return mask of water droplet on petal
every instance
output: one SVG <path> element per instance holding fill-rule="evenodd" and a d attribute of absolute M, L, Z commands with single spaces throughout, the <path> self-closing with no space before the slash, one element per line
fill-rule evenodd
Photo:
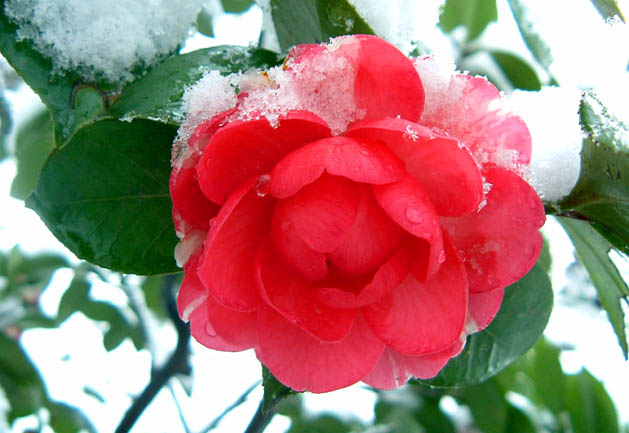
<path fill-rule="evenodd" d="M 205 332 L 211 337 L 215 337 L 217 334 L 210 322 L 207 322 L 205 326 Z"/>
<path fill-rule="evenodd" d="M 270 188 L 269 184 L 270 180 L 270 176 L 267 174 L 263 175 L 261 175 L 258 179 L 255 186 L 256 194 L 260 197 L 265 197 L 268 193 Z"/>
<path fill-rule="evenodd" d="M 291 225 L 291 223 L 289 220 L 285 220 L 281 222 L 281 226 L 280 226 L 282 231 L 287 232 L 289 229 Z"/>
<path fill-rule="evenodd" d="M 420 210 L 418 208 L 411 206 L 407 206 L 405 210 L 405 216 L 409 222 L 413 223 L 414 224 L 419 224 L 423 222 L 423 217 Z"/>
<path fill-rule="evenodd" d="M 466 255 L 464 251 L 462 250 L 458 250 L 457 253 L 458 258 L 462 261 L 465 261 L 466 259 Z"/>
<path fill-rule="evenodd" d="M 445 250 L 441 250 L 438 257 L 438 263 L 444 263 L 446 259 L 446 255 Z"/>

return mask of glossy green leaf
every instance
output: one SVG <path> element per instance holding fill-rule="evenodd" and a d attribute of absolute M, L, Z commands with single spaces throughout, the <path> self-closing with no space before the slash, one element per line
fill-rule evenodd
<path fill-rule="evenodd" d="M 46 110 L 41 110 L 33 117 L 21 126 L 17 133 L 15 144 L 15 156 L 17 163 L 17 172 L 11 186 L 11 195 L 16 198 L 23 200 L 33 191 L 42 168 L 48 156 L 54 147 L 53 124 L 50 117 L 50 113 Z"/>
<path fill-rule="evenodd" d="M 131 338 L 137 349 L 144 347 L 144 340 L 133 325 L 129 323 L 118 308 L 111 304 L 106 302 L 89 300 L 82 306 L 81 311 L 89 318 L 93 320 L 107 322 L 109 327 L 105 332 L 103 339 L 103 345 L 108 352 L 118 347 L 126 338 Z"/>
<path fill-rule="evenodd" d="M 212 17 L 208 10 L 204 7 L 202 7 L 200 12 L 198 13 L 196 21 L 196 27 L 199 32 L 204 35 L 210 37 L 214 37 Z"/>
<path fill-rule="evenodd" d="M 504 431 L 508 433 L 537 433 L 538 431 L 533 424 L 526 414 L 519 409 L 512 405 L 513 404 L 507 403 L 507 418 L 506 427 Z"/>
<path fill-rule="evenodd" d="M 277 34 L 281 50 L 286 51 L 291 47 L 298 44 L 326 42 L 332 37 L 348 34 L 374 34 L 373 30 L 364 20 L 347 0 L 304 0 L 297 2 L 293 0 L 270 0 L 272 18 Z"/>
<path fill-rule="evenodd" d="M 57 321 L 60 323 L 64 321 L 73 313 L 80 310 L 87 302 L 89 293 L 91 286 L 85 279 L 75 276 L 71 283 L 62 296 L 59 305 L 57 315 Z"/>
<path fill-rule="evenodd" d="M 617 248 L 626 254 L 629 254 L 629 127 L 610 114 L 600 101 L 590 94 L 586 94 L 581 102 L 580 115 L 582 128 L 586 135 L 581 154 L 581 170 L 578 182 L 570 194 L 558 204 L 561 214 L 585 219 Z"/>
<path fill-rule="evenodd" d="M 27 200 L 27 206 L 35 210 L 57 238 L 79 257 L 103 267 L 123 272 L 146 275 L 171 272 L 178 270 L 173 257 L 174 248 L 177 242 L 171 216 L 171 204 L 168 187 L 170 172 L 171 144 L 176 135 L 176 127 L 152 121 L 138 119 L 130 122 L 107 119 L 89 125 L 79 130 L 69 143 L 52 154 L 45 164 L 35 191 Z"/>
<path fill-rule="evenodd" d="M 557 218 L 567 232 L 574 245 L 579 259 L 588 272 L 597 291 L 601 304 L 606 311 L 626 359 L 628 355 L 628 344 L 624 314 L 621 303 L 625 302 L 629 303 L 629 288 L 608 254 L 613 246 L 586 222 L 567 218 Z"/>
<path fill-rule="evenodd" d="M 265 413 L 272 411 L 279 402 L 289 396 L 296 394 L 298 393 L 279 382 L 265 366 L 262 366 L 262 383 L 264 390 L 262 409 Z"/>
<path fill-rule="evenodd" d="M 452 433 L 456 433 L 455 427 L 450 419 L 442 411 L 439 406 L 439 400 L 424 400 L 424 401 L 421 407 L 416 413 L 416 418 L 419 422 L 426 432 Z"/>
<path fill-rule="evenodd" d="M 515 19 L 522 37 L 529 50 L 544 69 L 548 71 L 553 61 L 553 58 L 549 47 L 537 31 L 537 26 L 530 16 L 528 8 L 530 7 L 530 3 L 520 0 L 508 0 L 510 7 Z"/>
<path fill-rule="evenodd" d="M 52 114 L 55 124 L 55 138 L 58 145 L 65 143 L 77 128 L 95 118 L 104 108 L 103 99 L 99 93 L 95 99 L 94 94 L 78 96 L 77 91 L 81 89 L 79 76 L 70 72 L 63 76 L 51 76 L 52 66 L 51 60 L 45 57 L 35 50 L 31 42 L 27 40 L 18 43 L 17 28 L 4 14 L 4 2 L 0 9 L 0 51 L 11 65 L 25 81 L 40 97 Z"/>
<path fill-rule="evenodd" d="M 468 337 L 465 349 L 460 355 L 450 361 L 435 378 L 424 382 L 437 387 L 464 387 L 479 383 L 495 375 L 531 348 L 542 334 L 549 318 L 553 302 L 553 293 L 547 273 L 537 264 L 528 274 L 519 281 L 505 289 L 505 296 L 499 312 L 490 325 L 484 330 Z"/>
<path fill-rule="evenodd" d="M 551 267 L 552 263 L 552 257 L 550 252 L 550 248 L 549 241 L 544 235 L 543 237 L 543 243 L 542 250 L 538 259 L 538 263 L 547 273 L 550 272 Z"/>
<path fill-rule="evenodd" d="M 559 359 L 560 351 L 557 347 L 551 344 L 544 339 L 540 339 L 531 352 L 531 366 L 529 374 L 535 386 L 537 393 L 543 405 L 549 409 L 555 416 L 559 417 L 563 410 L 566 385 L 565 382 L 565 374 L 563 373 Z"/>
<path fill-rule="evenodd" d="M 447 33 L 462 25 L 467 31 L 467 40 L 472 41 L 482 34 L 489 23 L 497 20 L 497 13 L 496 0 L 446 0 L 441 12 L 439 19 L 439 26 Z"/>
<path fill-rule="evenodd" d="M 619 18 L 625 23 L 625 19 L 620 9 L 616 0 L 591 0 L 593 4 L 598 11 L 605 20 L 610 19 L 617 16 Z"/>
<path fill-rule="evenodd" d="M 49 402 L 46 407 L 48 409 L 50 416 L 49 425 L 55 433 L 77 433 L 86 431 L 92 433 L 96 432 L 95 428 L 80 410 L 64 403 L 53 402 Z"/>
<path fill-rule="evenodd" d="M 222 6 L 225 12 L 234 13 L 241 13 L 247 11 L 251 6 L 254 2 L 254 0 L 221 0 Z"/>
<path fill-rule="evenodd" d="M 129 120 L 135 118 L 158 119 L 162 121 L 175 124 L 180 123 L 183 119 L 182 101 L 185 87 L 194 84 L 208 71 L 217 70 L 224 74 L 258 68 L 265 69 L 281 63 L 281 59 L 273 52 L 262 49 L 248 47 L 226 46 L 220 46 L 199 50 L 169 58 L 157 66 L 144 76 L 127 86 L 108 112 L 111 115 Z"/>
<path fill-rule="evenodd" d="M 614 405 L 602 384 L 595 379 L 589 372 L 583 369 L 579 374 L 567 377 L 567 384 L 565 397 L 566 407 L 569 413 L 572 426 L 573 433 L 590 433 L 594 432 L 619 433 L 618 416 Z"/>
<path fill-rule="evenodd" d="M 489 53 L 492 58 L 505 75 L 513 87 L 517 89 L 530 90 L 540 90 L 542 86 L 536 72 L 528 63 L 518 56 L 505 51 L 493 50 L 489 51 Z"/>

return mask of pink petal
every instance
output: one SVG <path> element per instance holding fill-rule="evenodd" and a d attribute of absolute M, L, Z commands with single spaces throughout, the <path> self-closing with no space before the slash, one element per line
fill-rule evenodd
<path fill-rule="evenodd" d="M 196 153 L 199 153 L 204 151 L 211 138 L 216 132 L 220 128 L 225 125 L 226 119 L 237 111 L 236 106 L 234 108 L 227 110 L 216 115 L 210 119 L 203 122 L 195 129 L 188 141 L 188 147 Z"/>
<path fill-rule="evenodd" d="M 276 127 L 271 126 L 266 119 L 243 121 L 233 121 L 220 129 L 213 135 L 202 156 L 198 166 L 199 185 L 206 196 L 217 204 L 223 204 L 228 196 L 250 178 L 268 173 L 281 158 L 292 151 L 308 143 L 330 135 L 329 128 L 321 119 L 310 113 L 302 111 L 295 111 L 284 116 Z"/>
<path fill-rule="evenodd" d="M 304 146 L 287 155 L 275 166 L 271 174 L 270 185 L 270 193 L 277 198 L 285 198 L 294 194 L 306 185 L 312 183 L 321 176 L 324 170 L 333 175 L 342 176 L 357 182 L 376 184 L 390 183 L 401 180 L 405 175 L 403 163 L 384 145 L 366 140 L 358 140 L 339 136 L 322 139 Z"/>
<path fill-rule="evenodd" d="M 459 338 L 464 327 L 467 308 L 467 281 L 463 265 L 449 241 L 445 241 L 446 258 L 437 275 L 420 284 L 412 275 L 408 275 L 405 281 L 379 302 L 362 309 L 369 326 L 380 339 L 393 349 L 407 355 L 421 355 L 443 350 L 451 345 Z"/>
<path fill-rule="evenodd" d="M 364 185 L 360 189 L 360 201 L 355 220 L 349 233 L 337 248 L 328 254 L 330 261 L 344 271 L 355 274 L 366 274 L 374 271 L 398 249 L 407 233 L 393 222 L 376 201 L 370 188 Z"/>
<path fill-rule="evenodd" d="M 398 252 L 382 265 L 375 274 L 369 283 L 356 292 L 350 290 L 341 283 L 337 287 L 331 286 L 318 287 L 315 291 L 317 298 L 324 303 L 332 307 L 339 308 L 357 308 L 369 305 L 377 302 L 401 284 L 407 276 L 408 272 L 409 253 L 406 248 L 400 248 Z"/>
<path fill-rule="evenodd" d="M 481 331 L 489 325 L 498 312 L 502 302 L 504 294 L 504 289 L 496 289 L 488 292 L 476 293 L 469 293 L 467 325 L 466 326 L 468 333 Z"/>
<path fill-rule="evenodd" d="M 429 129 L 407 120 L 395 118 L 386 118 L 367 123 L 363 123 L 348 132 L 348 136 L 367 138 L 384 142 L 406 165 L 406 171 L 417 180 L 430 197 L 439 215 L 454 216 L 476 211 L 483 197 L 483 181 L 476 163 L 469 151 L 460 145 L 456 139 L 440 135 Z"/>
<path fill-rule="evenodd" d="M 412 266 L 421 270 L 417 272 L 420 280 L 429 278 L 437 272 L 443 257 L 443 239 L 437 214 L 427 194 L 413 177 L 407 176 L 403 181 L 385 185 L 373 185 L 374 196 L 382 208 L 395 223 L 419 239 L 425 240 L 428 244 L 427 259 L 420 256 L 421 264 Z"/>
<path fill-rule="evenodd" d="M 335 250 L 351 230 L 357 213 L 359 200 L 358 188 L 356 184 L 345 178 L 324 174 L 315 182 L 306 186 L 293 196 L 278 202 L 273 219 L 273 225 L 283 227 L 290 226 L 308 246 L 319 253 L 326 253 Z"/>
<path fill-rule="evenodd" d="M 483 173 L 492 187 L 487 197 L 487 204 L 479 213 L 457 218 L 442 218 L 442 225 L 451 235 L 460 255 L 465 257 L 465 263 L 472 292 L 482 292 L 505 287 L 523 277 L 535 264 L 542 247 L 542 239 L 538 229 L 545 223 L 545 215 L 542 203 L 534 190 L 515 173 L 501 168 L 492 168 Z"/>
<path fill-rule="evenodd" d="M 421 80 L 411 61 L 394 46 L 378 37 L 366 35 L 358 35 L 353 38 L 360 40 L 360 49 L 357 62 L 357 72 L 354 86 L 356 103 L 359 109 L 367 110 L 363 120 L 371 120 L 386 117 L 400 117 L 415 122 L 419 120 L 424 104 L 424 92 Z"/>
<path fill-rule="evenodd" d="M 266 308 L 258 312 L 259 345 L 256 349 L 259 358 L 279 381 L 296 391 L 307 390 L 316 393 L 322 393 L 346 387 L 362 379 L 376 364 L 384 349 L 384 344 L 375 337 L 359 314 L 350 332 L 342 341 L 335 343 L 327 343 L 314 338 L 299 328 L 292 325 L 282 316 L 270 309 Z"/>
<path fill-rule="evenodd" d="M 407 356 L 388 348 L 384 352 L 377 365 L 362 381 L 375 388 L 386 390 L 390 390 L 395 389 L 406 383 L 412 376 L 421 379 L 428 379 L 436 376 L 452 357 L 456 356 L 462 350 L 465 340 L 460 338 L 449 347 L 440 352 L 419 356 Z"/>
<path fill-rule="evenodd" d="M 191 314 L 202 304 L 209 295 L 208 291 L 201 283 L 197 275 L 199 260 L 202 254 L 198 253 L 191 257 L 186 266 L 186 271 L 177 296 L 177 306 L 179 315 L 184 322 L 188 322 Z"/>
<path fill-rule="evenodd" d="M 293 324 L 301 328 L 316 338 L 324 341 L 333 342 L 342 340 L 349 332 L 354 321 L 355 311 L 348 309 L 342 310 L 330 307 L 320 302 L 315 296 L 308 282 L 296 274 L 285 268 L 271 247 L 270 242 L 266 242 L 260 249 L 257 257 L 256 268 L 256 278 L 260 292 L 264 300 Z"/>
<path fill-rule="evenodd" d="M 254 189 L 258 179 L 252 179 L 241 188 L 233 193 L 221 209 L 212 226 L 204 245 L 205 254 L 198 271 L 199 278 L 215 299 L 226 307 L 243 312 L 256 310 L 262 303 L 258 293 L 254 275 L 254 262 L 258 248 L 268 231 L 274 200 L 268 196 L 260 197 Z"/>
<path fill-rule="evenodd" d="M 199 308 L 195 309 L 190 318 L 190 331 L 192 336 L 200 343 L 207 347 L 217 350 L 233 352 L 240 351 L 252 348 L 257 344 L 256 323 L 256 313 L 241 313 L 221 307 L 209 297 L 208 302 L 204 302 Z M 225 334 L 219 333 L 214 323 L 220 323 L 223 329 L 227 329 L 229 333 Z M 217 307 L 221 309 L 222 314 L 217 314 L 213 307 Z M 226 321 L 230 323 L 223 323 Z"/>

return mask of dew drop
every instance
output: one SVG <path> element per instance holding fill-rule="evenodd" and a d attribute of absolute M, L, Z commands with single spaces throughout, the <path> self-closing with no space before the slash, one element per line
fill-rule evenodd
<path fill-rule="evenodd" d="M 290 229 L 291 223 L 289 220 L 284 220 L 283 222 L 282 220 L 281 227 L 280 225 L 282 231 L 286 232 Z"/>
<path fill-rule="evenodd" d="M 212 326 L 210 322 L 207 322 L 205 326 L 205 332 L 211 337 L 215 337 L 217 334 L 215 330 Z"/>
<path fill-rule="evenodd" d="M 408 221 L 414 224 L 419 224 L 423 222 L 423 218 L 421 212 L 418 208 L 411 206 L 407 206 L 405 210 L 405 216 Z"/>
<path fill-rule="evenodd" d="M 267 174 L 263 175 L 261 175 L 258 179 L 255 186 L 256 194 L 260 197 L 265 197 L 269 192 L 270 188 L 269 184 L 270 180 L 270 176 Z"/>
<path fill-rule="evenodd" d="M 211 228 L 215 225 L 216 221 L 216 218 L 214 217 L 209 220 L 209 227 Z"/>
<path fill-rule="evenodd" d="M 466 255 L 464 251 L 462 250 L 458 250 L 457 253 L 458 258 L 462 261 L 465 261 L 466 259 Z"/>
<path fill-rule="evenodd" d="M 438 263 L 444 263 L 446 259 L 446 255 L 445 250 L 441 250 L 438 257 Z"/>

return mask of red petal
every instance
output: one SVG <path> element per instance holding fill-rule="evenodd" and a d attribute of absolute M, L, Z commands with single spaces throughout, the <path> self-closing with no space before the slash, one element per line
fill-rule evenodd
<path fill-rule="evenodd" d="M 336 249 L 328 254 L 329 260 L 344 271 L 354 274 L 366 274 L 374 271 L 398 249 L 406 233 L 386 215 L 373 196 L 371 189 L 365 186 L 360 186 L 360 200 L 357 214 L 350 232 Z"/>
<path fill-rule="evenodd" d="M 357 308 L 369 305 L 378 301 L 388 294 L 403 282 L 408 272 L 409 253 L 406 248 L 402 248 L 378 269 L 371 281 L 356 293 L 347 289 L 341 285 L 337 287 L 321 287 L 316 289 L 316 296 L 324 303 L 332 307 L 339 308 Z"/>
<path fill-rule="evenodd" d="M 280 315 L 272 310 L 265 308 L 258 313 L 259 345 L 256 349 L 258 356 L 280 382 L 296 391 L 307 390 L 316 393 L 322 393 L 346 387 L 362 379 L 376 364 L 384 349 L 384 345 L 373 334 L 359 314 L 350 332 L 342 341 L 335 343 L 327 343 L 314 338 L 299 328 L 292 325 Z"/>
<path fill-rule="evenodd" d="M 200 124 L 194 131 L 188 141 L 188 147 L 195 152 L 203 152 L 209 141 L 216 131 L 226 123 L 226 119 L 237 111 L 236 107 L 220 113 L 216 115 L 209 120 L 207 120 Z"/>
<path fill-rule="evenodd" d="M 391 218 L 395 222 L 404 229 L 418 238 L 426 241 L 430 247 L 426 259 L 422 258 L 422 263 L 418 266 L 414 264 L 413 268 L 423 268 L 422 275 L 418 275 L 420 280 L 431 277 L 438 270 L 443 257 L 443 239 L 437 214 L 427 194 L 411 176 L 407 176 L 403 181 L 385 185 L 373 185 L 374 196 L 382 208 Z"/>
<path fill-rule="evenodd" d="M 257 179 L 252 179 L 231 195 L 217 216 L 204 245 L 205 254 L 198 271 L 199 277 L 215 299 L 226 307 L 243 312 L 256 310 L 262 302 L 259 296 L 254 276 L 254 262 L 257 250 L 268 231 L 274 200 L 268 196 L 260 198 L 255 189 Z"/>
<path fill-rule="evenodd" d="M 390 390 L 395 389 L 407 382 L 411 376 L 422 379 L 428 379 L 436 376 L 452 357 L 456 356 L 462 350 L 465 340 L 459 339 L 449 347 L 440 352 L 419 356 L 407 356 L 388 348 L 385 351 L 376 366 L 363 380 L 366 384 L 379 389 Z"/>
<path fill-rule="evenodd" d="M 202 304 L 209 295 L 208 291 L 201 283 L 197 275 L 197 271 L 199 260 L 202 254 L 198 253 L 191 257 L 186 266 L 186 272 L 177 296 L 177 306 L 179 315 L 184 322 L 188 322 L 192 313 Z"/>
<path fill-rule="evenodd" d="M 386 117 L 400 117 L 415 122 L 419 120 L 424 104 L 424 90 L 418 74 L 412 62 L 394 46 L 378 37 L 366 35 L 353 36 L 360 41 L 360 49 L 357 64 L 357 73 L 354 86 L 356 103 L 359 109 L 367 110 L 363 120 L 371 120 Z"/>
<path fill-rule="evenodd" d="M 274 252 L 269 242 L 265 242 L 258 253 L 256 265 L 256 278 L 260 292 L 265 301 L 293 324 L 303 329 L 318 339 L 330 342 L 342 340 L 349 332 L 354 321 L 355 311 L 347 309 L 341 310 L 327 306 L 316 299 L 309 284 L 302 278 L 286 269 Z"/>
<path fill-rule="evenodd" d="M 303 188 L 296 194 L 284 200 L 279 201 L 276 207 L 273 219 L 273 225 L 283 227 L 289 226 L 314 250 L 321 253 L 326 253 L 334 250 L 349 232 L 355 220 L 358 208 L 359 198 L 356 184 L 345 178 L 325 174 L 321 176 L 317 181 Z"/>
<path fill-rule="evenodd" d="M 482 177 L 474 159 L 468 150 L 460 145 L 456 139 L 439 135 L 427 128 L 403 119 L 387 118 L 360 125 L 348 132 L 348 136 L 367 138 L 384 142 L 406 165 L 406 171 L 417 180 L 430 197 L 439 215 L 455 216 L 476 211 L 482 199 L 483 193 L 483 184 Z"/>
<path fill-rule="evenodd" d="M 467 325 L 466 326 L 468 333 L 480 331 L 487 327 L 498 313 L 504 294 L 504 289 L 498 289 L 487 292 L 477 293 L 469 293 Z"/>
<path fill-rule="evenodd" d="M 523 277 L 535 264 L 542 247 L 542 239 L 538 229 L 545 223 L 545 215 L 542 203 L 536 193 L 526 182 L 513 172 L 499 168 L 494 168 L 484 172 L 487 182 L 493 185 L 487 197 L 487 204 L 479 213 L 457 218 L 442 218 L 442 226 L 450 233 L 456 246 L 460 251 L 460 255 L 465 257 L 465 263 L 470 283 L 470 290 L 474 292 L 482 292 L 505 287 Z"/>
<path fill-rule="evenodd" d="M 218 214 L 219 207 L 204 195 L 199 186 L 195 164 L 198 157 L 194 158 L 190 157 L 195 161 L 185 161 L 181 168 L 174 168 L 171 174 L 170 181 L 170 193 L 173 204 L 173 212 L 178 213 L 180 218 L 188 224 L 206 231 L 209 229 L 209 220 Z"/>
<path fill-rule="evenodd" d="M 405 177 L 404 164 L 384 145 L 364 140 L 356 140 L 345 137 L 338 136 L 323 139 L 299 148 L 282 159 L 274 168 L 271 174 L 270 187 L 270 193 L 277 198 L 285 198 L 294 194 L 306 185 L 312 183 L 321 176 L 324 170 L 333 175 L 343 176 L 357 182 L 376 184 L 383 184 L 398 181 Z"/>
<path fill-rule="evenodd" d="M 467 281 L 464 268 L 453 247 L 446 241 L 446 259 L 439 271 L 434 277 L 421 284 L 410 274 L 403 283 L 378 303 L 363 308 L 365 318 L 376 335 L 393 349 L 408 355 L 420 355 L 440 351 L 450 346 L 459 338 L 464 327 L 467 308 Z"/>
<path fill-rule="evenodd" d="M 206 196 L 216 203 L 223 204 L 228 196 L 250 178 L 268 173 L 281 158 L 292 151 L 308 143 L 330 135 L 329 127 L 319 118 L 309 112 L 296 111 L 290 113 L 281 119 L 277 127 L 272 127 L 266 119 L 243 121 L 233 121 L 216 132 L 210 141 L 202 156 L 198 166 L 199 184 Z"/>
<path fill-rule="evenodd" d="M 252 348 L 257 345 L 256 313 L 242 313 L 227 309 L 221 306 L 210 298 L 194 311 L 190 317 L 190 331 L 193 337 L 201 344 L 212 349 L 231 352 L 240 351 Z"/>

